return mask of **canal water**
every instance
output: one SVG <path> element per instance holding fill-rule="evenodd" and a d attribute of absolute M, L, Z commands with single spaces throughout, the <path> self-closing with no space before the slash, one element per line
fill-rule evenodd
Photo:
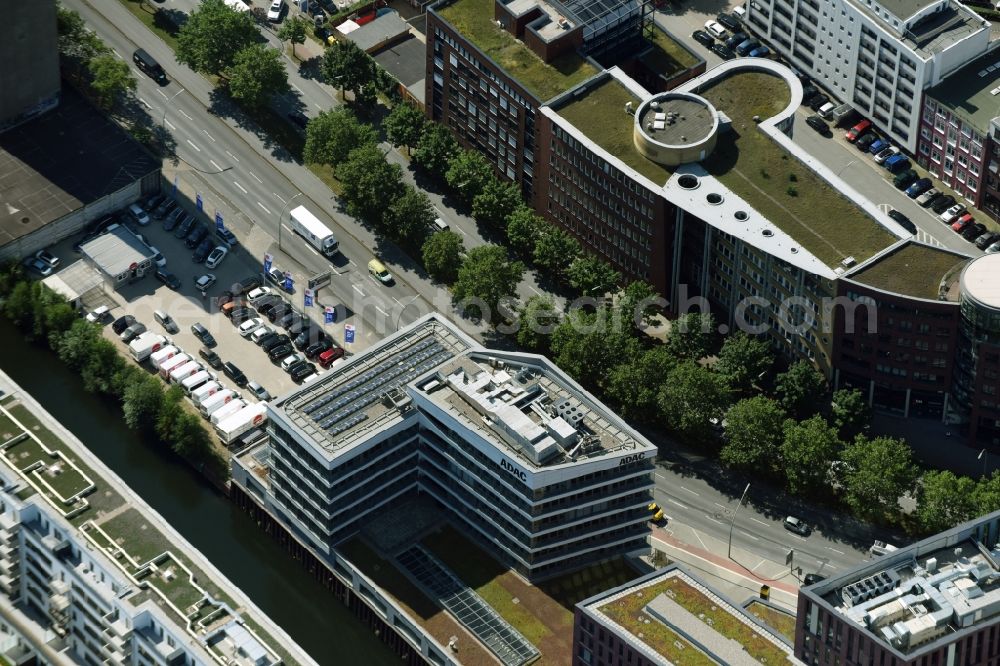
<path fill-rule="evenodd" d="M 59 420 L 250 598 L 321 665 L 360 664 L 378 666 L 399 663 L 398 659 L 369 632 L 331 593 L 326 591 L 230 501 L 175 457 L 146 444 L 124 424 L 117 409 L 83 390 L 79 377 L 69 372 L 52 352 L 24 341 L 20 333 L 6 319 L 0 319 L 0 367 Z"/>

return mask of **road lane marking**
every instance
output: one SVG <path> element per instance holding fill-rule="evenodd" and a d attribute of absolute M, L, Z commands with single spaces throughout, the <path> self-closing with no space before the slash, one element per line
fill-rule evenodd
<path fill-rule="evenodd" d="M 679 501 L 669 497 L 667 501 L 671 502 L 685 509 L 690 508 L 685 505 Z"/>
<path fill-rule="evenodd" d="M 743 534 L 745 536 L 754 540 L 755 541 L 759 541 L 758 537 L 755 536 L 749 533 L 744 530 L 740 530 Z"/>
<path fill-rule="evenodd" d="M 526 284 L 527 288 L 529 289 L 537 295 L 541 296 L 542 295 L 539 291 L 529 284 Z"/>
<path fill-rule="evenodd" d="M 725 508 L 727 507 L 717 502 L 713 502 L 715 505 L 723 509 L 727 509 Z"/>
<path fill-rule="evenodd" d="M 252 172 L 248 172 L 252 177 L 260 183 L 263 184 L 263 181 L 257 176 Z"/>
<path fill-rule="evenodd" d="M 762 558 L 760 562 L 756 565 L 750 569 L 750 571 L 754 571 L 767 561 L 767 559 L 766 558 Z"/>
<path fill-rule="evenodd" d="M 211 140 L 214 142 L 216 142 L 216 141 L 207 130 L 203 129 L 202 128 L 203 133 Z"/>
<path fill-rule="evenodd" d="M 166 121 L 164 118 L 164 122 L 172 131 L 177 129 L 176 128 L 170 121 Z"/>
<path fill-rule="evenodd" d="M 241 161 L 233 154 L 230 151 L 226 150 L 226 153 L 231 157 L 237 162 Z"/>
<path fill-rule="evenodd" d="M 201 152 L 201 149 L 193 142 L 189 139 L 186 139 L 187 143 L 193 147 L 196 151 Z"/>
<path fill-rule="evenodd" d="M 706 515 L 704 517 L 707 519 L 720 525 L 725 525 L 722 522 Z"/>
<path fill-rule="evenodd" d="M 700 497 L 700 494 L 683 486 L 678 486 L 680 489 Z"/>
<path fill-rule="evenodd" d="M 151 109 L 153 108 L 144 98 L 140 97 L 139 96 L 139 101 L 148 108 Z"/>
<path fill-rule="evenodd" d="M 264 206 L 260 201 L 257 201 L 257 205 L 260 206 L 269 216 L 272 212 Z"/>
<path fill-rule="evenodd" d="M 352 287 L 355 291 L 363 296 L 364 296 L 364 293 L 361 288 L 356 285 L 352 285 Z"/>
<path fill-rule="evenodd" d="M 222 167 L 218 165 L 215 161 L 210 159 L 209 161 L 217 170 L 222 171 Z"/>
<path fill-rule="evenodd" d="M 160 89 L 156 89 L 156 92 L 161 95 L 164 99 L 169 99 L 165 93 L 161 90 Z"/>
<path fill-rule="evenodd" d="M 703 540 L 701 538 L 699 534 L 696 530 L 692 528 L 692 531 L 705 550 L 709 550 L 707 546 Z"/>
<path fill-rule="evenodd" d="M 768 526 L 769 524 L 765 522 L 755 518 L 751 517 L 751 521 L 752 520 L 762 525 Z"/>
<path fill-rule="evenodd" d="M 272 192 L 273 196 L 275 197 L 283 203 L 287 203 L 286 200 L 276 193 Z"/>
<path fill-rule="evenodd" d="M 178 108 L 179 113 L 180 113 L 188 119 L 193 121 L 193 118 L 189 115 L 182 109 Z"/>
<path fill-rule="evenodd" d="M 236 181 L 232 181 L 235 186 L 241 190 L 244 194 L 248 194 L 248 192 L 240 183 Z"/>
<path fill-rule="evenodd" d="M 655 473 L 654 475 L 657 479 L 658 478 L 665 480 L 671 480 L 667 477 L 659 473 Z"/>
<path fill-rule="evenodd" d="M 390 316 L 389 313 L 385 311 L 381 308 L 377 306 L 376 305 L 375 309 L 382 314 L 387 317 Z"/>
<path fill-rule="evenodd" d="M 825 547 L 828 549 L 839 554 L 843 555 L 847 554 L 845 552 L 831 547 Z"/>
<path fill-rule="evenodd" d="M 456 230 L 464 236 L 467 236 L 466 232 L 459 227 L 456 227 Z"/>
<path fill-rule="evenodd" d="M 807 539 L 803 537 L 793 534 L 791 534 L 789 535 L 804 542 L 808 540 Z"/>
<path fill-rule="evenodd" d="M 321 112 L 323 111 L 323 107 L 318 104 L 314 103 L 317 109 L 321 111 Z"/>

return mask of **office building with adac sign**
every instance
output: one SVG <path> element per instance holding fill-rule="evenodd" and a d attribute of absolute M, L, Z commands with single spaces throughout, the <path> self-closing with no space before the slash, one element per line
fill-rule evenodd
<path fill-rule="evenodd" d="M 390 511 L 403 499 L 418 494 L 431 498 L 443 513 L 508 566 L 535 581 L 625 553 L 645 551 L 655 447 L 542 356 L 484 349 L 438 315 L 429 315 L 325 374 L 320 380 L 269 403 L 269 461 L 266 479 L 252 472 L 241 455 L 233 457 L 233 482 L 320 554 L 328 554 L 341 542 L 357 533 L 371 517 Z"/>

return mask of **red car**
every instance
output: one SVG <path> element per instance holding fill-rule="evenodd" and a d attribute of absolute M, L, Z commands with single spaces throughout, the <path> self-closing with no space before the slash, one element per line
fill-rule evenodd
<path fill-rule="evenodd" d="M 951 226 L 952 230 L 958 233 L 962 232 L 974 219 L 972 215 L 967 213 L 957 219 Z"/>
<path fill-rule="evenodd" d="M 845 139 L 849 142 L 853 143 L 867 130 L 872 126 L 871 121 L 864 119 L 848 130 L 845 134 Z"/>

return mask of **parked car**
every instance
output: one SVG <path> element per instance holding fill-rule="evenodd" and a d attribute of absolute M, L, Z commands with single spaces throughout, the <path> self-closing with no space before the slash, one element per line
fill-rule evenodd
<path fill-rule="evenodd" d="M 177 207 L 177 201 L 171 197 L 166 197 L 157 207 L 153 213 L 154 217 L 161 219 Z"/>
<path fill-rule="evenodd" d="M 263 340 L 268 336 L 275 335 L 274 330 L 270 327 L 266 325 L 262 325 L 251 333 L 249 339 L 255 344 L 260 345 Z"/>
<path fill-rule="evenodd" d="M 233 309 L 230 315 L 231 322 L 234 326 L 238 326 L 255 317 L 257 313 L 254 309 L 246 307 L 240 307 Z"/>
<path fill-rule="evenodd" d="M 1000 233 L 994 232 L 989 232 L 982 235 L 975 240 L 975 244 L 977 248 L 984 250 L 989 246 L 1000 240 Z"/>
<path fill-rule="evenodd" d="M 326 338 L 323 338 L 307 346 L 304 353 L 309 360 L 314 360 L 322 353 L 333 347 L 333 342 Z"/>
<path fill-rule="evenodd" d="M 950 195 L 944 195 L 931 206 L 931 210 L 939 215 L 949 208 L 953 206 L 956 202 L 955 198 Z"/>
<path fill-rule="evenodd" d="M 247 385 L 247 379 L 245 375 L 236 365 L 231 362 L 225 362 L 222 367 L 224 374 L 232 380 L 237 386 L 242 388 Z"/>
<path fill-rule="evenodd" d="M 283 358 L 280 363 L 281 368 L 286 371 L 293 366 L 306 360 L 304 355 L 300 353 L 293 353 Z"/>
<path fill-rule="evenodd" d="M 801 536 L 808 536 L 812 530 L 802 520 L 794 516 L 788 516 L 783 520 L 783 525 L 785 529 Z"/>
<path fill-rule="evenodd" d="M 230 248 L 236 245 L 238 241 L 234 234 L 228 229 L 223 227 L 223 228 L 214 230 L 216 238 Z"/>
<path fill-rule="evenodd" d="M 931 189 L 933 182 L 928 178 L 920 178 L 908 186 L 905 192 L 908 197 L 915 198 L 930 189 Z"/>
<path fill-rule="evenodd" d="M 725 40 L 723 43 L 725 47 L 731 50 L 744 41 L 750 38 L 750 35 L 744 32 L 740 31 L 734 34 Z"/>
<path fill-rule="evenodd" d="M 207 238 L 203 238 L 192 253 L 192 261 L 196 263 L 206 263 L 206 260 L 212 250 L 213 242 Z M 208 268 L 215 268 L 212 266 L 205 266 Z"/>
<path fill-rule="evenodd" d="M 228 253 L 228 248 L 223 246 L 217 246 L 210 251 L 206 260 L 206 268 L 213 269 L 219 266 Z"/>
<path fill-rule="evenodd" d="M 271 22 L 279 22 L 284 8 L 284 4 L 283 0 L 276 0 L 270 4 L 267 14 L 267 20 Z"/>
<path fill-rule="evenodd" d="M 986 248 L 985 251 L 986 254 L 991 254 L 995 253 L 1000 252 L 1000 240 L 997 240 Z"/>
<path fill-rule="evenodd" d="M 918 173 L 911 168 L 896 175 L 893 180 L 893 184 L 898 190 L 903 190 L 918 179 Z"/>
<path fill-rule="evenodd" d="M 207 348 L 213 348 L 218 345 L 214 338 L 204 325 L 200 323 L 196 323 L 191 326 L 191 331 Z"/>
<path fill-rule="evenodd" d="M 716 43 L 714 37 L 703 30 L 697 30 L 692 33 L 692 38 L 699 43 L 708 48 L 710 48 Z"/>
<path fill-rule="evenodd" d="M 285 280 L 284 272 L 273 266 L 267 273 L 267 279 L 280 288 L 283 288 Z"/>
<path fill-rule="evenodd" d="M 888 158 L 883 165 L 889 172 L 895 174 L 910 169 L 911 165 L 910 160 L 903 155 L 899 154 Z"/>
<path fill-rule="evenodd" d="M 291 307 L 287 302 L 283 302 L 274 306 L 274 307 L 267 311 L 265 315 L 270 323 L 274 323 L 282 318 L 291 311 Z"/>
<path fill-rule="evenodd" d="M 153 215 L 154 212 L 158 207 L 162 203 L 166 200 L 166 194 L 154 194 L 145 200 L 142 205 L 149 215 Z"/>
<path fill-rule="evenodd" d="M 57 268 L 60 264 L 60 260 L 52 254 L 46 250 L 42 249 L 35 253 L 35 258 L 41 261 L 52 269 Z"/>
<path fill-rule="evenodd" d="M 46 263 L 36 257 L 32 256 L 25 259 L 23 263 L 24 267 L 30 272 L 33 272 L 43 277 L 49 276 L 52 272 L 52 268 Z"/>
<path fill-rule="evenodd" d="M 825 94 L 821 93 L 812 97 L 807 106 L 814 111 L 818 111 L 823 106 L 830 102 L 830 98 Z"/>
<path fill-rule="evenodd" d="M 964 231 L 961 232 L 963 239 L 969 242 L 974 242 L 979 237 L 985 234 L 987 230 L 985 225 L 981 223 L 971 222 Z"/>
<path fill-rule="evenodd" d="M 168 333 L 174 334 L 178 332 L 179 328 L 175 320 L 167 313 L 161 310 L 154 310 L 154 320 L 160 324 Z"/>
<path fill-rule="evenodd" d="M 909 232 L 916 235 L 917 229 L 913 222 L 909 218 L 899 211 L 895 209 L 889 209 L 888 216 Z"/>
<path fill-rule="evenodd" d="M 146 326 L 140 322 L 135 322 L 122 331 L 119 337 L 123 343 L 127 344 L 147 330 Z"/>
<path fill-rule="evenodd" d="M 849 142 L 854 142 L 865 132 L 872 126 L 871 121 L 867 119 L 864 119 L 845 132 L 845 139 Z"/>
<path fill-rule="evenodd" d="M 268 311 L 278 304 L 284 302 L 281 297 L 273 294 L 269 294 L 254 301 L 253 305 L 262 315 L 266 315 Z"/>
<path fill-rule="evenodd" d="M 261 342 L 260 346 L 262 350 L 268 353 L 277 347 L 288 344 L 290 347 L 290 340 L 288 336 L 283 334 L 275 334 L 273 338 Z"/>
<path fill-rule="evenodd" d="M 203 224 L 195 224 L 191 229 L 185 239 L 185 245 L 190 249 L 195 249 L 205 238 L 208 234 L 208 231 Z"/>
<path fill-rule="evenodd" d="M 966 228 L 974 219 L 971 215 L 967 214 L 960 216 L 950 223 L 950 226 L 953 231 L 957 233 L 962 233 Z"/>
<path fill-rule="evenodd" d="M 254 342 L 266 352 L 279 336 L 273 329 L 268 332 L 255 339 L 252 338 Z"/>
<path fill-rule="evenodd" d="M 90 312 L 85 317 L 88 322 L 98 324 L 105 324 L 111 317 L 110 309 L 107 305 L 103 305 Z"/>
<path fill-rule="evenodd" d="M 289 310 L 278 320 L 275 323 L 282 328 L 286 329 L 290 329 L 296 322 L 300 321 L 300 315 L 293 310 Z"/>
<path fill-rule="evenodd" d="M 855 145 L 856 148 L 863 152 L 867 152 L 871 144 L 880 139 L 877 134 L 871 132 L 866 133 L 856 140 Z"/>
<path fill-rule="evenodd" d="M 256 302 L 261 300 L 266 296 L 271 296 L 274 292 L 268 287 L 264 286 L 262 287 L 258 287 L 252 290 L 247 293 L 247 301 L 254 305 Z"/>
<path fill-rule="evenodd" d="M 293 369 L 290 374 L 292 380 L 297 383 L 301 383 L 311 376 L 315 374 L 315 367 L 308 363 L 303 363 Z"/>
<path fill-rule="evenodd" d="M 208 273 L 196 278 L 195 283 L 195 288 L 203 292 L 204 292 L 216 282 L 216 278 L 214 274 Z"/>
<path fill-rule="evenodd" d="M 264 320 L 258 316 L 247 320 L 239 324 L 238 331 L 241 337 L 247 338 L 258 328 L 264 325 Z"/>
<path fill-rule="evenodd" d="M 710 48 L 711 52 L 724 60 L 728 60 L 732 59 L 736 57 L 734 52 L 730 49 L 721 44 L 716 43 Z"/>
<path fill-rule="evenodd" d="M 727 29 L 735 32 L 741 29 L 742 25 L 740 21 L 731 15 L 724 12 L 720 12 L 717 17 L 717 22 Z"/>
<path fill-rule="evenodd" d="M 868 152 L 872 155 L 876 155 L 883 150 L 889 147 L 889 144 L 887 140 L 880 137 L 874 140 L 868 147 Z"/>
<path fill-rule="evenodd" d="M 967 210 L 963 204 L 955 204 L 940 214 L 939 219 L 943 222 L 950 223 L 956 219 Z"/>
<path fill-rule="evenodd" d="M 216 352 L 206 347 L 199 348 L 199 354 L 208 364 L 212 369 L 220 369 L 224 363 Z"/>
<path fill-rule="evenodd" d="M 764 57 L 770 54 L 770 51 L 768 47 L 763 45 L 759 45 L 748 53 L 748 57 Z M 823 112 L 822 108 L 820 112 Z"/>
<path fill-rule="evenodd" d="M 262 385 L 255 381 L 250 381 L 247 385 L 247 389 L 258 401 L 267 401 L 271 399 L 271 395 Z"/>
<path fill-rule="evenodd" d="M 263 284 L 260 278 L 254 275 L 247 277 L 232 285 L 231 290 L 234 294 L 241 295 L 246 294 L 258 288 Z"/>
<path fill-rule="evenodd" d="M 294 350 L 291 344 L 286 342 L 287 343 L 280 344 L 267 351 L 268 356 L 273 363 L 279 363 L 280 360 L 292 354 Z"/>
<path fill-rule="evenodd" d="M 830 137 L 832 136 L 832 132 L 826 121 L 821 117 L 817 115 L 811 115 L 806 118 L 806 122 L 810 127 L 823 136 Z"/>
<path fill-rule="evenodd" d="M 754 49 L 759 46 L 759 42 L 753 39 L 747 39 L 739 44 L 735 49 L 736 53 L 740 56 L 746 56 Z"/>
<path fill-rule="evenodd" d="M 712 20 L 709 20 L 704 23 L 705 30 L 715 38 L 722 38 L 726 33 L 725 28 L 717 22 Z"/>
<path fill-rule="evenodd" d="M 112 330 L 116 335 L 120 335 L 123 332 L 130 326 L 136 322 L 136 320 L 134 316 L 126 314 L 115 320 L 112 324 Z"/>
<path fill-rule="evenodd" d="M 942 193 L 935 188 L 931 187 L 931 188 L 922 193 L 915 198 L 915 202 L 922 207 L 927 207 Z"/>
<path fill-rule="evenodd" d="M 317 356 L 317 360 L 322 368 L 328 368 L 335 361 L 343 357 L 345 353 L 344 349 L 338 346 L 332 346 L 331 348 L 322 352 Z"/>
<path fill-rule="evenodd" d="M 885 164 L 885 161 L 900 153 L 899 148 L 892 146 L 887 146 L 875 154 L 874 160 L 876 164 Z"/>

